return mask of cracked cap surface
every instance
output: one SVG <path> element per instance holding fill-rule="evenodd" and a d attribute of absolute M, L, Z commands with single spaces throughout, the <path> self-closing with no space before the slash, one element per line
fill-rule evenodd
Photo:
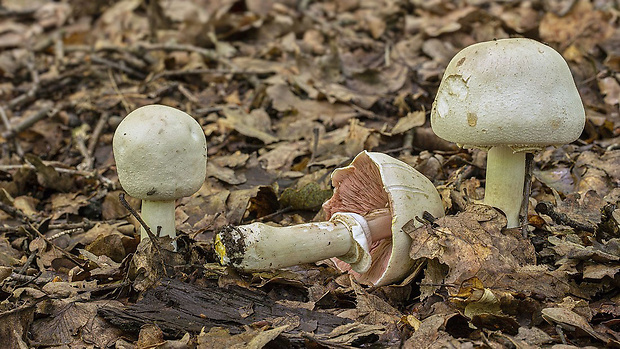
<path fill-rule="evenodd" d="M 455 55 L 446 69 L 431 111 L 431 123 L 433 131 L 441 138 L 463 145 L 487 147 L 503 145 L 519 148 L 532 148 L 570 143 L 579 137 L 585 125 L 585 111 L 568 65 L 561 55 L 552 48 L 534 40 L 517 38 L 484 42 L 468 46 Z"/>

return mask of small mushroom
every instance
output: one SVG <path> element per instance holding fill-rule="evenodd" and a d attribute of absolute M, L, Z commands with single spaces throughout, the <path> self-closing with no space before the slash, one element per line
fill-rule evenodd
<path fill-rule="evenodd" d="M 517 38 L 497 40 L 474 44 L 457 53 L 447 66 L 431 111 L 431 125 L 434 132 L 441 138 L 464 146 L 488 149 L 485 196 L 485 204 L 498 208 L 506 214 L 509 228 L 519 226 L 519 213 L 523 200 L 525 169 L 525 153 L 538 150 L 546 146 L 570 143 L 580 136 L 585 124 L 585 111 L 568 65 L 559 53 L 548 46 L 530 39 Z"/>
<path fill-rule="evenodd" d="M 361 152 L 349 166 L 334 171 L 332 178 L 335 189 L 333 197 L 322 205 L 330 221 L 310 223 L 285 227 L 278 227 L 257 223 L 224 229 L 215 236 L 215 249 L 222 263 L 247 271 L 256 271 L 274 269 L 336 257 L 340 268 L 351 272 L 361 282 L 376 285 L 388 284 L 404 278 L 414 264 L 409 257 L 411 239 L 401 228 L 408 222 L 422 216 L 425 210 L 437 218 L 444 215 L 442 201 L 431 181 L 405 163 L 384 154 L 373 152 Z M 417 226 L 422 224 L 416 221 Z"/>
<path fill-rule="evenodd" d="M 148 105 L 137 109 L 128 114 L 117 127 L 113 139 L 113 149 L 119 180 L 125 191 L 130 195 L 142 200 L 141 215 L 144 221 L 155 234 L 160 229 L 160 236 L 176 237 L 175 220 L 175 200 L 195 193 L 203 184 L 206 174 L 207 148 L 204 133 L 199 123 L 189 115 L 177 109 L 161 105 Z M 143 227 L 141 233 L 142 239 L 148 237 Z"/>

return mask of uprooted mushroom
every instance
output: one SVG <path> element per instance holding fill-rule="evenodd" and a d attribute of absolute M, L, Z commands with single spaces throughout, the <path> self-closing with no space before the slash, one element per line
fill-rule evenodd
<path fill-rule="evenodd" d="M 427 212 L 436 217 L 444 216 L 442 201 L 430 180 L 405 163 L 382 153 L 361 152 L 349 166 L 333 171 L 332 180 L 335 189 L 333 197 L 322 206 L 330 220 L 284 227 L 278 227 L 261 223 L 256 223 L 223 229 L 215 237 L 215 248 L 222 264 L 230 265 L 245 271 L 256 271 L 274 269 L 331 258 L 335 258 L 336 264 L 342 271 L 350 271 L 360 282 L 375 285 L 384 285 L 403 279 L 412 268 L 413 262 L 409 257 L 411 238 L 401 229 L 405 224 Z M 423 224 L 416 221 L 417 226 Z"/>

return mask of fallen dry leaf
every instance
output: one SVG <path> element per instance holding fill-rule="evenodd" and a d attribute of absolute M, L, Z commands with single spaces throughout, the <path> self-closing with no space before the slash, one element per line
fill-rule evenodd
<path fill-rule="evenodd" d="M 518 267 L 534 263 L 534 250 L 530 242 L 520 237 L 520 232 L 502 231 L 506 224 L 505 217 L 493 208 L 481 205 L 470 205 L 465 212 L 460 213 L 455 216 L 447 216 L 417 229 L 412 229 L 407 224 L 403 229 L 412 237 L 411 258 L 415 260 L 423 258 L 430 260 L 435 259 L 447 268 L 447 273 L 428 271 L 424 283 L 432 285 L 448 284 L 458 288 L 462 282 L 473 277 L 477 277 L 486 285 L 494 282 L 500 275 L 513 273 Z M 423 297 L 428 297 L 431 293 L 424 293 Z M 435 268 L 432 263 L 427 268 Z M 434 276 L 429 279 L 430 274 Z"/>

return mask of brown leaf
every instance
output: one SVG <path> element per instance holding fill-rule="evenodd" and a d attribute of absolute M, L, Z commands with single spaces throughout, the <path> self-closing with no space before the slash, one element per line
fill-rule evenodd
<path fill-rule="evenodd" d="M 382 325 L 387 326 L 396 322 L 402 317 L 402 313 L 382 299 L 375 295 L 368 293 L 356 282 L 351 281 L 351 285 L 356 295 L 356 301 L 357 305 L 354 312 L 354 318 L 361 323 L 376 325 Z"/>
<path fill-rule="evenodd" d="M 296 158 L 309 152 L 308 143 L 304 141 L 298 141 L 296 142 L 283 142 L 276 144 L 274 148 L 260 156 L 257 160 L 261 163 L 261 167 L 269 171 L 287 169 L 291 167 Z"/>
<path fill-rule="evenodd" d="M 79 340 L 78 334 L 80 329 L 91 319 L 96 316 L 96 306 L 93 304 L 77 302 L 69 302 L 57 301 L 54 305 L 54 309 L 51 316 L 35 321 L 32 326 L 33 342 L 39 345 L 44 345 L 53 346 L 57 345 L 70 344 Z"/>
<path fill-rule="evenodd" d="M 250 156 L 247 154 L 237 151 L 228 155 L 209 157 L 208 161 L 217 165 L 217 166 L 234 168 L 242 166 L 246 164 Z"/>
<path fill-rule="evenodd" d="M 45 165 L 40 158 L 36 156 L 31 154 L 27 154 L 26 157 L 27 161 L 33 165 L 36 168 L 37 174 L 38 183 L 44 187 L 52 189 L 61 192 L 66 192 L 70 190 L 73 186 L 73 182 L 70 177 L 63 176 L 57 172 L 53 166 Z"/>
<path fill-rule="evenodd" d="M 416 33 L 422 31 L 433 38 L 444 34 L 458 31 L 461 27 L 459 20 L 475 10 L 475 7 L 469 6 L 447 13 L 445 16 L 439 16 L 423 11 L 418 12 L 419 16 L 407 16 L 406 19 L 405 30 L 409 33 Z"/>
<path fill-rule="evenodd" d="M 514 4 L 509 4 L 503 5 L 499 4 L 491 8 L 491 12 L 497 15 L 507 26 L 520 33 L 524 33 L 537 27 L 539 23 L 540 14 L 533 6 L 532 1 L 523 1 L 514 6 Z"/>
<path fill-rule="evenodd" d="M 22 255 L 19 251 L 12 247 L 9 241 L 6 237 L 2 236 L 0 239 L 0 265 L 9 267 L 16 266 L 20 264 L 20 260 L 19 260 Z"/>
<path fill-rule="evenodd" d="M 563 51 L 569 43 L 577 43 L 583 51 L 588 52 L 596 43 L 604 40 L 611 36 L 614 31 L 608 19 L 608 15 L 599 10 L 595 10 L 591 2 L 587 0 L 578 0 L 566 15 L 560 16 L 548 11 L 541 20 L 539 29 L 541 38 L 545 41 L 560 44 Z"/>
<path fill-rule="evenodd" d="M 260 349 L 276 338 L 282 333 L 287 330 L 288 326 L 285 325 L 271 329 L 250 329 L 243 333 L 231 335 L 227 329 L 219 327 L 214 327 L 205 333 L 204 330 L 199 334 L 197 340 L 199 349 L 240 349 L 244 348 L 251 349 Z"/>
<path fill-rule="evenodd" d="M 23 305 L 4 311 L 0 311 L 0 337 L 4 341 L 3 345 L 7 349 L 22 349 L 28 347 L 26 343 L 27 337 L 33 318 L 35 310 L 35 306 L 28 304 L 23 304 Z"/>
<path fill-rule="evenodd" d="M 415 111 L 409 113 L 404 117 L 400 118 L 390 132 L 390 134 L 395 135 L 403 133 L 411 129 L 424 125 L 426 118 L 424 111 Z"/>
<path fill-rule="evenodd" d="M 607 338 L 601 334 L 597 333 L 588 322 L 585 318 L 568 309 L 559 307 L 555 307 L 551 308 L 546 308 L 541 311 L 543 319 L 544 319 L 551 324 L 561 326 L 564 330 L 571 331 L 580 330 L 585 333 L 600 341 L 607 342 Z"/>
<path fill-rule="evenodd" d="M 51 198 L 52 209 L 53 213 L 52 219 L 57 219 L 66 215 L 78 215 L 79 209 L 88 205 L 89 203 L 88 199 L 86 196 L 75 193 L 70 193 L 64 194 L 60 193 L 58 194 L 53 194 Z"/>
<path fill-rule="evenodd" d="M 99 235 L 93 242 L 86 246 L 86 250 L 98 256 L 104 255 L 110 258 L 114 261 L 119 263 L 126 257 L 127 253 L 124 246 L 123 241 L 124 236 L 119 233 L 114 233 L 110 232 L 112 233 Z"/>
<path fill-rule="evenodd" d="M 433 315 L 423 320 L 420 325 L 417 331 L 414 332 L 412 336 L 408 338 L 403 347 L 407 349 L 424 348 L 435 348 L 452 347 L 451 343 L 455 340 L 452 336 L 445 331 L 445 325 L 448 319 L 453 315 L 440 314 Z"/>
<path fill-rule="evenodd" d="M 349 119 L 356 115 L 355 109 L 343 104 L 333 104 L 323 101 L 319 101 L 305 100 L 298 97 L 293 94 L 286 85 L 281 84 L 277 84 L 267 88 L 266 93 L 272 100 L 273 108 L 284 113 L 297 113 L 297 117 L 301 119 L 316 120 L 321 120 L 328 124 L 332 123 L 334 124 L 341 125 Z"/>
<path fill-rule="evenodd" d="M 443 284 L 458 285 L 464 281 L 475 276 L 486 285 L 491 284 L 501 275 L 513 273 L 517 267 L 534 263 L 534 249 L 530 242 L 522 238 L 520 232 L 502 231 L 506 224 L 505 217 L 492 208 L 484 205 L 470 205 L 466 211 L 453 216 L 448 216 L 438 219 L 432 225 L 425 225 L 413 230 L 411 225 L 406 225 L 403 229 L 413 238 L 410 256 L 415 260 L 422 258 L 437 260 L 448 267 L 448 273 L 442 279 L 432 280 L 432 284 Z"/>
<path fill-rule="evenodd" d="M 237 174 L 234 169 L 226 168 L 217 165 L 212 162 L 207 162 L 207 176 L 216 178 L 224 182 L 232 185 L 236 185 L 241 184 L 246 182 L 247 180 L 244 174 L 242 173 Z"/>
<path fill-rule="evenodd" d="M 256 138 L 267 144 L 277 142 L 278 140 L 271 132 L 271 122 L 269 117 L 265 111 L 261 109 L 254 109 L 251 113 L 247 113 L 240 109 L 223 108 L 223 112 L 227 119 L 220 119 L 219 122 L 224 126 L 235 129 L 239 133 L 252 138 Z"/>
<path fill-rule="evenodd" d="M 350 346 L 364 338 L 372 338 L 372 336 L 379 336 L 385 332 L 385 327 L 381 325 L 354 323 L 339 326 L 329 333 L 325 334 L 311 335 L 311 337 L 318 340 L 319 342 L 329 346 L 330 344 L 335 347 Z"/>
<path fill-rule="evenodd" d="M 614 106 L 620 104 L 620 85 L 617 79 L 613 77 L 606 77 L 598 80 L 598 85 L 601 92 L 605 97 L 604 99 L 605 103 L 610 104 L 608 105 Z"/>

